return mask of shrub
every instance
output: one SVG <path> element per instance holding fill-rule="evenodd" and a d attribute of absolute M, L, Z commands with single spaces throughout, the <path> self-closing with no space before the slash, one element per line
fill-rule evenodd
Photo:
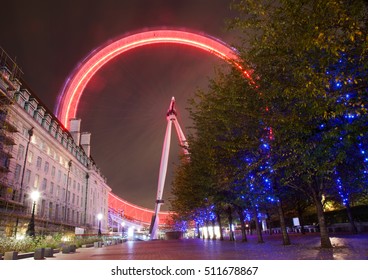
<path fill-rule="evenodd" d="M 22 253 L 29 252 L 34 252 L 38 248 L 48 248 L 59 249 L 65 244 L 69 245 L 74 244 L 78 247 L 80 247 L 84 244 L 92 243 L 98 241 L 102 239 L 95 236 L 89 237 L 80 237 L 70 236 L 67 240 L 63 241 L 63 234 L 57 234 L 53 236 L 37 236 L 33 238 L 27 236 L 22 239 L 8 238 L 0 238 L 0 253 L 4 254 L 5 252 L 12 251 L 18 251 L 19 253 L 24 252 Z"/>

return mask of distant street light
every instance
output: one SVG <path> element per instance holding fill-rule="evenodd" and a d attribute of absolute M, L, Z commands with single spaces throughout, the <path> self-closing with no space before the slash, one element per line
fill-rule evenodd
<path fill-rule="evenodd" d="M 37 191 L 33 191 L 31 194 L 31 198 L 33 201 L 32 213 L 30 222 L 28 225 L 27 232 L 26 230 L 26 235 L 34 237 L 35 235 L 35 212 L 36 202 L 40 196 L 40 193 Z"/>
<path fill-rule="evenodd" d="M 101 231 L 101 221 L 103 217 L 103 216 L 100 212 L 97 216 L 97 217 L 99 224 L 98 235 L 100 238 L 102 234 Z"/>

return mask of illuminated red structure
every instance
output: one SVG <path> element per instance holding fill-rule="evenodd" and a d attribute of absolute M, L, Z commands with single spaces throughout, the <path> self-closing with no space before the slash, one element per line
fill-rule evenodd
<path fill-rule="evenodd" d="M 181 30 L 169 29 L 159 29 L 146 31 L 122 37 L 99 48 L 90 53 L 78 66 L 67 80 L 62 90 L 59 95 L 57 104 L 55 110 L 55 114 L 66 128 L 69 128 L 69 120 L 75 118 L 79 102 L 85 88 L 89 81 L 100 68 L 117 56 L 136 48 L 149 45 L 158 44 L 176 44 L 194 47 L 212 54 L 237 67 L 252 84 L 254 83 L 248 71 L 244 69 L 239 62 L 238 54 L 236 50 L 225 43 L 211 36 Z M 126 201 L 111 193 L 108 200 L 109 208 L 117 212 L 124 211 L 124 216 L 128 217 L 134 220 L 150 224 L 154 211 L 140 207 Z M 167 224 L 169 212 L 159 212 L 159 225 Z"/>
<path fill-rule="evenodd" d="M 127 201 L 112 193 L 109 193 L 108 202 L 109 208 L 113 209 L 120 214 L 126 219 L 135 222 L 140 223 L 146 226 L 150 225 L 153 214 L 154 216 L 154 211 L 149 209 L 138 206 Z M 165 212 L 161 211 L 158 215 L 159 215 L 159 226 L 164 226 L 170 224 L 170 212 Z"/>
<path fill-rule="evenodd" d="M 235 49 L 221 41 L 210 36 L 179 30 L 151 30 L 138 33 L 121 38 L 98 49 L 93 51 L 87 58 L 83 60 L 67 80 L 62 91 L 59 95 L 57 104 L 55 110 L 55 114 L 66 128 L 69 126 L 68 120 L 76 117 L 76 114 L 79 101 L 86 86 L 95 73 L 103 66 L 115 57 L 135 48 L 155 44 L 177 44 L 190 46 L 210 53 L 234 65 L 240 69 L 249 80 L 252 79 L 246 70 L 242 69 L 242 66 L 238 62 L 238 55 Z"/>

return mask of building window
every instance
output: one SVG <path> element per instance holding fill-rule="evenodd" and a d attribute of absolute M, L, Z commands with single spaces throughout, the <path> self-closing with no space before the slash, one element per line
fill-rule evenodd
<path fill-rule="evenodd" d="M 38 189 L 39 185 L 39 175 L 37 174 L 35 175 L 34 184 L 34 188 Z"/>
<path fill-rule="evenodd" d="M 45 174 L 48 174 L 49 168 L 49 162 L 46 161 L 44 166 L 44 170 Z"/>
<path fill-rule="evenodd" d="M 50 184 L 50 194 L 53 195 L 54 184 L 52 181 Z"/>
<path fill-rule="evenodd" d="M 14 152 L 13 151 L 13 146 L 8 146 L 7 148 L 10 153 Z"/>
<path fill-rule="evenodd" d="M 60 205 L 56 204 L 55 211 L 55 220 L 59 220 L 59 206 Z"/>
<path fill-rule="evenodd" d="M 27 159 L 29 163 L 32 163 L 33 157 L 33 152 L 29 151 L 28 155 L 28 159 Z"/>
<path fill-rule="evenodd" d="M 18 153 L 17 158 L 18 160 L 22 160 L 24 156 L 24 149 L 25 149 L 23 145 L 20 144 L 18 148 Z"/>
<path fill-rule="evenodd" d="M 42 190 L 45 191 L 46 191 L 47 187 L 47 179 L 44 178 L 42 182 Z"/>
<path fill-rule="evenodd" d="M 53 178 L 55 175 L 55 170 L 56 172 L 55 166 L 52 166 L 51 175 Z"/>
<path fill-rule="evenodd" d="M 66 212 L 65 214 L 65 208 L 66 207 L 62 206 L 62 210 L 61 215 L 63 220 L 65 220 L 66 217 L 65 216 Z"/>
<path fill-rule="evenodd" d="M 61 179 L 61 172 L 62 171 L 58 170 L 58 174 L 57 181 L 59 183 Z"/>
<path fill-rule="evenodd" d="M 53 207 L 53 203 L 51 202 L 49 202 L 49 213 L 48 218 L 51 219 L 52 217 Z"/>
<path fill-rule="evenodd" d="M 75 202 L 75 194 L 73 192 L 72 200 L 72 204 L 76 203 Z"/>
<path fill-rule="evenodd" d="M 25 173 L 25 177 L 24 180 L 26 184 L 29 184 L 30 182 L 31 172 L 28 168 Z"/>
<path fill-rule="evenodd" d="M 60 186 L 57 186 L 56 191 L 56 197 L 59 198 L 60 194 Z"/>
<path fill-rule="evenodd" d="M 40 216 L 43 217 L 44 217 L 45 213 L 45 207 L 46 201 L 44 200 L 42 200 L 41 205 L 41 211 Z"/>
<path fill-rule="evenodd" d="M 38 170 L 40 170 L 42 163 L 42 158 L 38 156 L 37 159 L 36 166 Z"/>
<path fill-rule="evenodd" d="M 45 151 L 46 153 L 47 149 L 47 146 L 45 142 L 46 141 L 41 140 L 40 146 L 41 150 Z"/>
<path fill-rule="evenodd" d="M 28 138 L 29 137 L 28 133 L 29 129 L 25 127 L 23 127 L 22 130 L 22 134 L 23 136 Z"/>
<path fill-rule="evenodd" d="M 14 173 L 14 180 L 15 182 L 19 182 L 20 175 L 22 166 L 18 164 L 16 164 L 16 167 Z"/>

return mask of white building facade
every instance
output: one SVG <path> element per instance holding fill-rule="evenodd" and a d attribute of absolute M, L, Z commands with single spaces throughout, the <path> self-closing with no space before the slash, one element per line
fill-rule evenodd
<path fill-rule="evenodd" d="M 6 121 L 18 130 L 10 134 L 14 142 L 7 150 L 9 155 L 6 161 L 7 172 L 2 173 L 0 195 L 0 235 L 12 236 L 24 234 L 29 221 L 33 205 L 30 195 L 33 191 L 37 191 L 41 194 L 35 205 L 35 217 L 36 233 L 71 232 L 78 228 L 87 233 L 97 233 L 99 222 L 97 218 L 98 214 L 102 214 L 101 229 L 103 233 L 108 231 L 108 195 L 111 189 L 90 155 L 90 133 L 80 133 L 80 120 L 71 120 L 71 133 L 58 120 L 29 89 L 22 86 L 22 82 L 15 78 L 7 65 L 0 65 L 0 90 L 3 97 L 7 97 L 11 102 L 6 108 Z"/>

